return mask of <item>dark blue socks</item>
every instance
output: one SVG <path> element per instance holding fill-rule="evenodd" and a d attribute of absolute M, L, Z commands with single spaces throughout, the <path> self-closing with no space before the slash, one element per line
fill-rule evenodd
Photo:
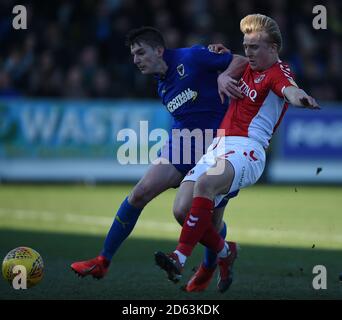
<path fill-rule="evenodd" d="M 212 268 L 216 266 L 217 262 L 217 253 L 214 252 L 207 248 L 205 248 L 204 260 L 203 262 L 204 266 L 208 268 Z M 220 231 L 220 235 L 225 239 L 227 233 L 227 229 L 225 221 L 222 230 Z"/>
<path fill-rule="evenodd" d="M 128 197 L 123 201 L 117 213 L 113 223 L 109 231 L 105 240 L 103 251 L 100 253 L 110 261 L 121 244 L 129 235 L 133 229 L 138 219 L 142 209 L 136 208 L 129 204 Z"/>

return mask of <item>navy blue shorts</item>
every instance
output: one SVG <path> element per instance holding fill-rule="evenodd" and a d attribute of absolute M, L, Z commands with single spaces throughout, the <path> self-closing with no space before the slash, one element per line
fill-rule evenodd
<path fill-rule="evenodd" d="M 190 171 L 201 158 L 205 153 L 212 141 L 211 137 L 207 138 L 208 141 L 204 141 L 203 130 L 199 129 L 192 130 L 190 135 L 186 135 L 186 131 L 181 133 L 175 128 L 170 136 L 160 151 L 158 155 L 163 158 L 168 159 L 170 163 L 172 163 L 179 172 L 184 176 Z"/>

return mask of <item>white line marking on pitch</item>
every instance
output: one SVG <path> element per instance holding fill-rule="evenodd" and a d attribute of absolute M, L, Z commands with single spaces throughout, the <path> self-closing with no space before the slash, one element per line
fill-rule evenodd
<path fill-rule="evenodd" d="M 0 208 L 0 218 L 4 219 L 8 218 L 20 221 L 26 220 L 35 221 L 42 221 L 50 223 L 57 222 L 65 222 L 69 224 L 82 225 L 92 227 L 102 228 L 104 227 L 109 228 L 113 221 L 114 217 L 84 215 L 65 212 L 37 211 L 33 210 L 20 209 Z M 278 240 L 290 238 L 294 241 L 295 240 L 308 242 L 311 241 L 315 242 L 320 241 L 342 242 L 342 234 L 310 232 L 306 230 L 293 229 L 291 230 L 273 230 L 258 228 L 249 228 L 235 227 L 232 231 L 235 235 L 252 237 L 250 238 L 266 237 L 271 240 Z M 165 222 L 146 220 L 147 219 L 138 221 L 138 229 L 144 229 L 161 231 L 166 232 L 180 232 L 180 226 L 175 222 Z M 229 223 L 228 226 L 228 233 L 229 229 Z"/>

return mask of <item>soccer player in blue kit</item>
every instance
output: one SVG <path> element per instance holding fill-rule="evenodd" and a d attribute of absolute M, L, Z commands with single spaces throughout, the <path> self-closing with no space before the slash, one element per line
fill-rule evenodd
<path fill-rule="evenodd" d="M 90 260 L 72 263 L 71 268 L 81 276 L 91 275 L 96 278 L 103 278 L 108 270 L 112 258 L 121 244 L 129 235 L 133 229 L 144 207 L 153 199 L 167 189 L 178 187 L 185 175 L 194 167 L 196 162 L 205 152 L 205 144 L 204 129 L 216 130 L 219 126 L 227 108 L 218 94 L 217 79 L 219 72 L 223 72 L 232 80 L 240 77 L 247 63 L 247 59 L 237 55 L 233 55 L 225 49 L 221 54 L 219 46 L 211 46 L 212 50 L 202 46 L 176 49 L 167 49 L 162 35 L 158 30 L 151 27 L 143 27 L 131 31 L 127 36 L 127 44 L 130 48 L 134 63 L 140 70 L 142 74 L 153 74 L 158 81 L 158 94 L 173 118 L 173 124 L 172 129 L 187 129 L 191 131 L 196 130 L 195 138 L 203 139 L 200 149 L 191 137 L 179 137 L 179 131 L 171 130 L 178 134 L 172 134 L 162 149 L 158 158 L 150 166 L 145 174 L 122 203 L 105 240 L 103 249 L 100 255 Z M 185 287 L 186 291 L 202 291 L 208 286 L 216 268 L 217 257 L 215 253 L 205 248 L 204 261 Z M 237 193 L 230 195 L 215 208 L 213 221 L 222 236 L 226 237 L 226 226 L 222 219 L 224 208 L 230 198 L 235 197 Z M 177 202 L 179 206 L 174 208 L 174 214 L 179 223 L 183 225 L 183 213 L 190 209 L 192 203 L 181 203 Z M 211 135 L 209 142 L 213 139 Z"/>

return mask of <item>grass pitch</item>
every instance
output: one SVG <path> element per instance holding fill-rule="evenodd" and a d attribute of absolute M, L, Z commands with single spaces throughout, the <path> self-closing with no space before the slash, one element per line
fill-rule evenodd
<path fill-rule="evenodd" d="M 342 285 L 337 278 L 342 271 L 342 204 L 341 187 L 275 186 L 255 186 L 241 191 L 239 196 L 230 202 L 225 214 L 225 220 L 228 224 L 228 237 L 240 244 L 241 250 L 235 266 L 235 279 L 229 291 L 224 294 L 217 293 L 215 278 L 206 292 L 190 294 L 179 289 L 190 276 L 192 267 L 197 265 L 201 258 L 202 248 L 198 245 L 192 257 L 188 260 L 182 282 L 178 285 L 168 282 L 163 272 L 154 265 L 153 253 L 157 250 L 171 251 L 175 246 L 181 229 L 172 217 L 172 205 L 176 190 L 171 190 L 161 195 L 147 206 L 141 216 L 132 235 L 122 246 L 113 260 L 108 276 L 100 281 L 88 277 L 83 279 L 76 277 L 69 267 L 72 262 L 94 257 L 100 250 L 117 208 L 130 190 L 132 186 L 83 186 L 67 185 L 59 186 L 1 185 L 0 190 L 0 259 L 9 251 L 18 246 L 29 246 L 41 253 L 45 264 L 45 276 L 41 283 L 32 289 L 16 291 L 6 281 L 0 280 L 0 299 L 194 299 L 342 299 Z M 324 265 L 327 270 L 327 290 L 314 290 L 312 284 L 314 276 L 312 268 L 316 265 Z"/>

